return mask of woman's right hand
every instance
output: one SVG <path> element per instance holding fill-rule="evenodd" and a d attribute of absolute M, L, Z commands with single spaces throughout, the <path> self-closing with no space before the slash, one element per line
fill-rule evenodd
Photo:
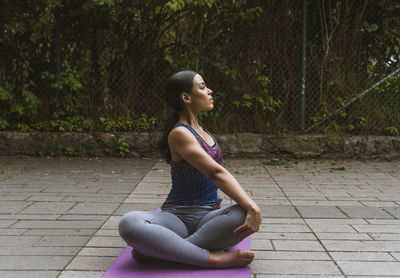
<path fill-rule="evenodd" d="M 248 210 L 247 213 L 244 223 L 233 231 L 236 237 L 239 241 L 241 241 L 248 236 L 258 231 L 261 223 L 262 222 L 262 218 L 260 210 L 258 206 L 257 205 L 253 208 Z"/>

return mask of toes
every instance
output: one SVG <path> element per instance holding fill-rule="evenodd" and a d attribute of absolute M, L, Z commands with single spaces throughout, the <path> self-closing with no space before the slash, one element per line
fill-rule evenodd
<path fill-rule="evenodd" d="M 253 259 L 255 256 L 254 252 L 250 251 L 244 251 L 244 257 L 248 259 Z"/>

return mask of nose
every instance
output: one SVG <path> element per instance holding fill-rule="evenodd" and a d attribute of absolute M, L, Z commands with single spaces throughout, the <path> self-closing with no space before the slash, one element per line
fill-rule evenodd
<path fill-rule="evenodd" d="M 208 89 L 208 92 L 210 95 L 214 93 L 213 92 L 210 88 L 206 88 Z"/>

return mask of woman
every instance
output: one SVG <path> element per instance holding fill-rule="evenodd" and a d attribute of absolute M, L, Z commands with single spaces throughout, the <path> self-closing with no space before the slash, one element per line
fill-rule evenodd
<path fill-rule="evenodd" d="M 221 251 L 235 245 L 246 237 L 258 230 L 262 219 L 259 207 L 247 194 L 232 175 L 227 170 L 221 166 L 222 155 L 221 150 L 213 136 L 201 127 L 198 122 L 198 116 L 201 111 L 208 111 L 214 108 L 212 93 L 200 75 L 192 71 L 182 71 L 173 75 L 166 83 L 166 102 L 172 107 L 174 111 L 167 124 L 159 143 L 160 151 L 171 166 L 172 188 L 166 200 L 161 208 L 162 212 L 145 212 L 135 211 L 125 214 L 120 221 L 119 230 L 121 236 L 134 250 L 132 254 L 135 260 L 140 262 L 146 259 L 153 258 L 173 261 L 205 267 L 216 268 L 243 266 L 251 263 L 255 255 L 249 250 L 238 250 L 231 252 Z M 220 209 L 221 199 L 218 198 L 218 187 L 238 204 Z"/>

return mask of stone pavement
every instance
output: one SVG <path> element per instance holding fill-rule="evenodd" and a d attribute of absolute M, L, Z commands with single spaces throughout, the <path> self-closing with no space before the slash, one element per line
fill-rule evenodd
<path fill-rule="evenodd" d="M 252 236 L 251 244 L 257 258 L 251 265 L 252 278 L 279 277 L 400 277 L 400 162 L 370 162 L 325 160 L 289 161 L 279 165 L 270 165 L 268 159 L 226 159 L 224 164 L 262 208 L 263 221 L 260 231 Z M 0 277 L 5 278 L 13 277 L 46 278 L 100 277 L 120 253 L 126 244 L 118 237 L 117 224 L 121 215 L 130 210 L 153 210 L 163 202 L 169 190 L 169 172 L 168 165 L 156 159 L 61 159 L 0 157 Z M 223 196 L 223 204 L 231 204 L 230 199 Z"/>

